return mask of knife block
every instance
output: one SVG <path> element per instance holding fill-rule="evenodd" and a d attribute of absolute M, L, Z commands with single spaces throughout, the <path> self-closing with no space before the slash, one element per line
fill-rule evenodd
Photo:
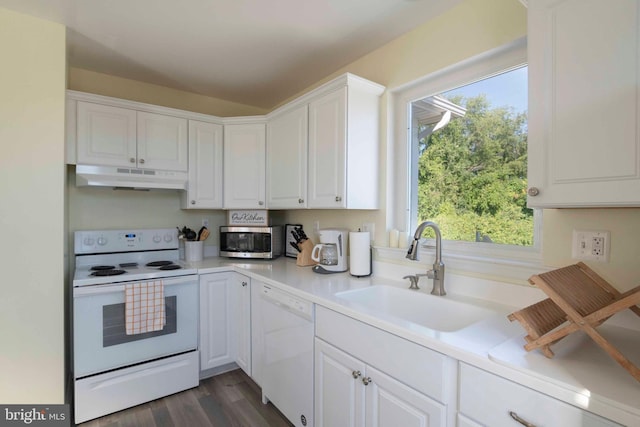
<path fill-rule="evenodd" d="M 300 249 L 300 253 L 298 253 L 296 263 L 297 266 L 312 266 L 317 263 L 311 259 L 311 255 L 314 245 L 309 238 L 308 240 L 301 241 L 298 245 Z"/>

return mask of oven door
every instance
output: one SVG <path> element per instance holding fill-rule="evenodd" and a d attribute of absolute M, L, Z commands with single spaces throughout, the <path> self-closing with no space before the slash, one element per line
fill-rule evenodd
<path fill-rule="evenodd" d="M 74 329 L 73 334 L 74 344 L 74 375 L 76 379 L 110 370 L 187 351 L 197 349 L 198 315 L 198 281 L 196 275 L 189 275 L 163 279 L 166 314 L 166 324 L 162 330 L 134 335 L 125 335 L 125 285 L 121 283 L 74 288 Z"/>

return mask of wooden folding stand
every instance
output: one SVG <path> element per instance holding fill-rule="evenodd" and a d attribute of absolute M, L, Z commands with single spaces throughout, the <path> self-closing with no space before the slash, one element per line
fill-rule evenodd
<path fill-rule="evenodd" d="M 587 334 L 618 363 L 640 382 L 640 369 L 630 361 L 601 335 L 595 328 L 600 325 L 617 312 L 628 308 L 640 317 L 640 286 L 622 294 L 580 261 L 580 263 L 530 277 L 529 282 L 538 287 L 550 297 L 507 316 L 512 321 L 517 320 L 527 332 L 525 349 L 529 351 L 539 348 L 546 357 L 551 358 L 554 354 L 549 347 L 573 332 L 581 330 Z"/>

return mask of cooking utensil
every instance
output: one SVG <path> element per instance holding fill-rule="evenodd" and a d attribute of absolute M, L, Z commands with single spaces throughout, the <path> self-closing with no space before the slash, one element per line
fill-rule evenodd
<path fill-rule="evenodd" d="M 178 227 L 179 233 L 179 237 L 180 239 L 184 239 L 192 241 L 195 241 L 197 237 L 197 233 L 191 229 L 185 226 L 184 226 L 181 231 Z"/>
<path fill-rule="evenodd" d="M 202 240 L 201 238 L 203 231 L 207 229 L 207 227 L 206 226 L 202 226 L 197 235 L 196 241 L 197 239 L 198 241 Z"/>
<path fill-rule="evenodd" d="M 204 228 L 201 232 L 198 238 L 199 241 L 203 241 L 207 239 L 209 237 L 210 233 L 210 232 L 206 227 L 202 227 Z"/>
<path fill-rule="evenodd" d="M 297 243 L 293 242 L 289 242 L 291 246 L 299 252 L 301 252 L 301 250 Z"/>

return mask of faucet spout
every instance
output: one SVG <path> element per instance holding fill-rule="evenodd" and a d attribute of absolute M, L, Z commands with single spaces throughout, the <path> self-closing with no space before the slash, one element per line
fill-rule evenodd
<path fill-rule="evenodd" d="M 429 228 L 433 229 L 436 236 L 435 258 L 433 266 L 433 269 L 427 272 L 428 277 L 433 279 L 433 285 L 432 294 L 441 296 L 446 295 L 444 288 L 444 280 L 445 266 L 442 261 L 441 252 L 441 233 L 439 227 L 434 222 L 426 221 L 419 225 L 414 234 L 414 238 L 408 250 L 406 257 L 411 260 L 417 260 L 418 258 L 419 241 L 425 229 Z"/>

